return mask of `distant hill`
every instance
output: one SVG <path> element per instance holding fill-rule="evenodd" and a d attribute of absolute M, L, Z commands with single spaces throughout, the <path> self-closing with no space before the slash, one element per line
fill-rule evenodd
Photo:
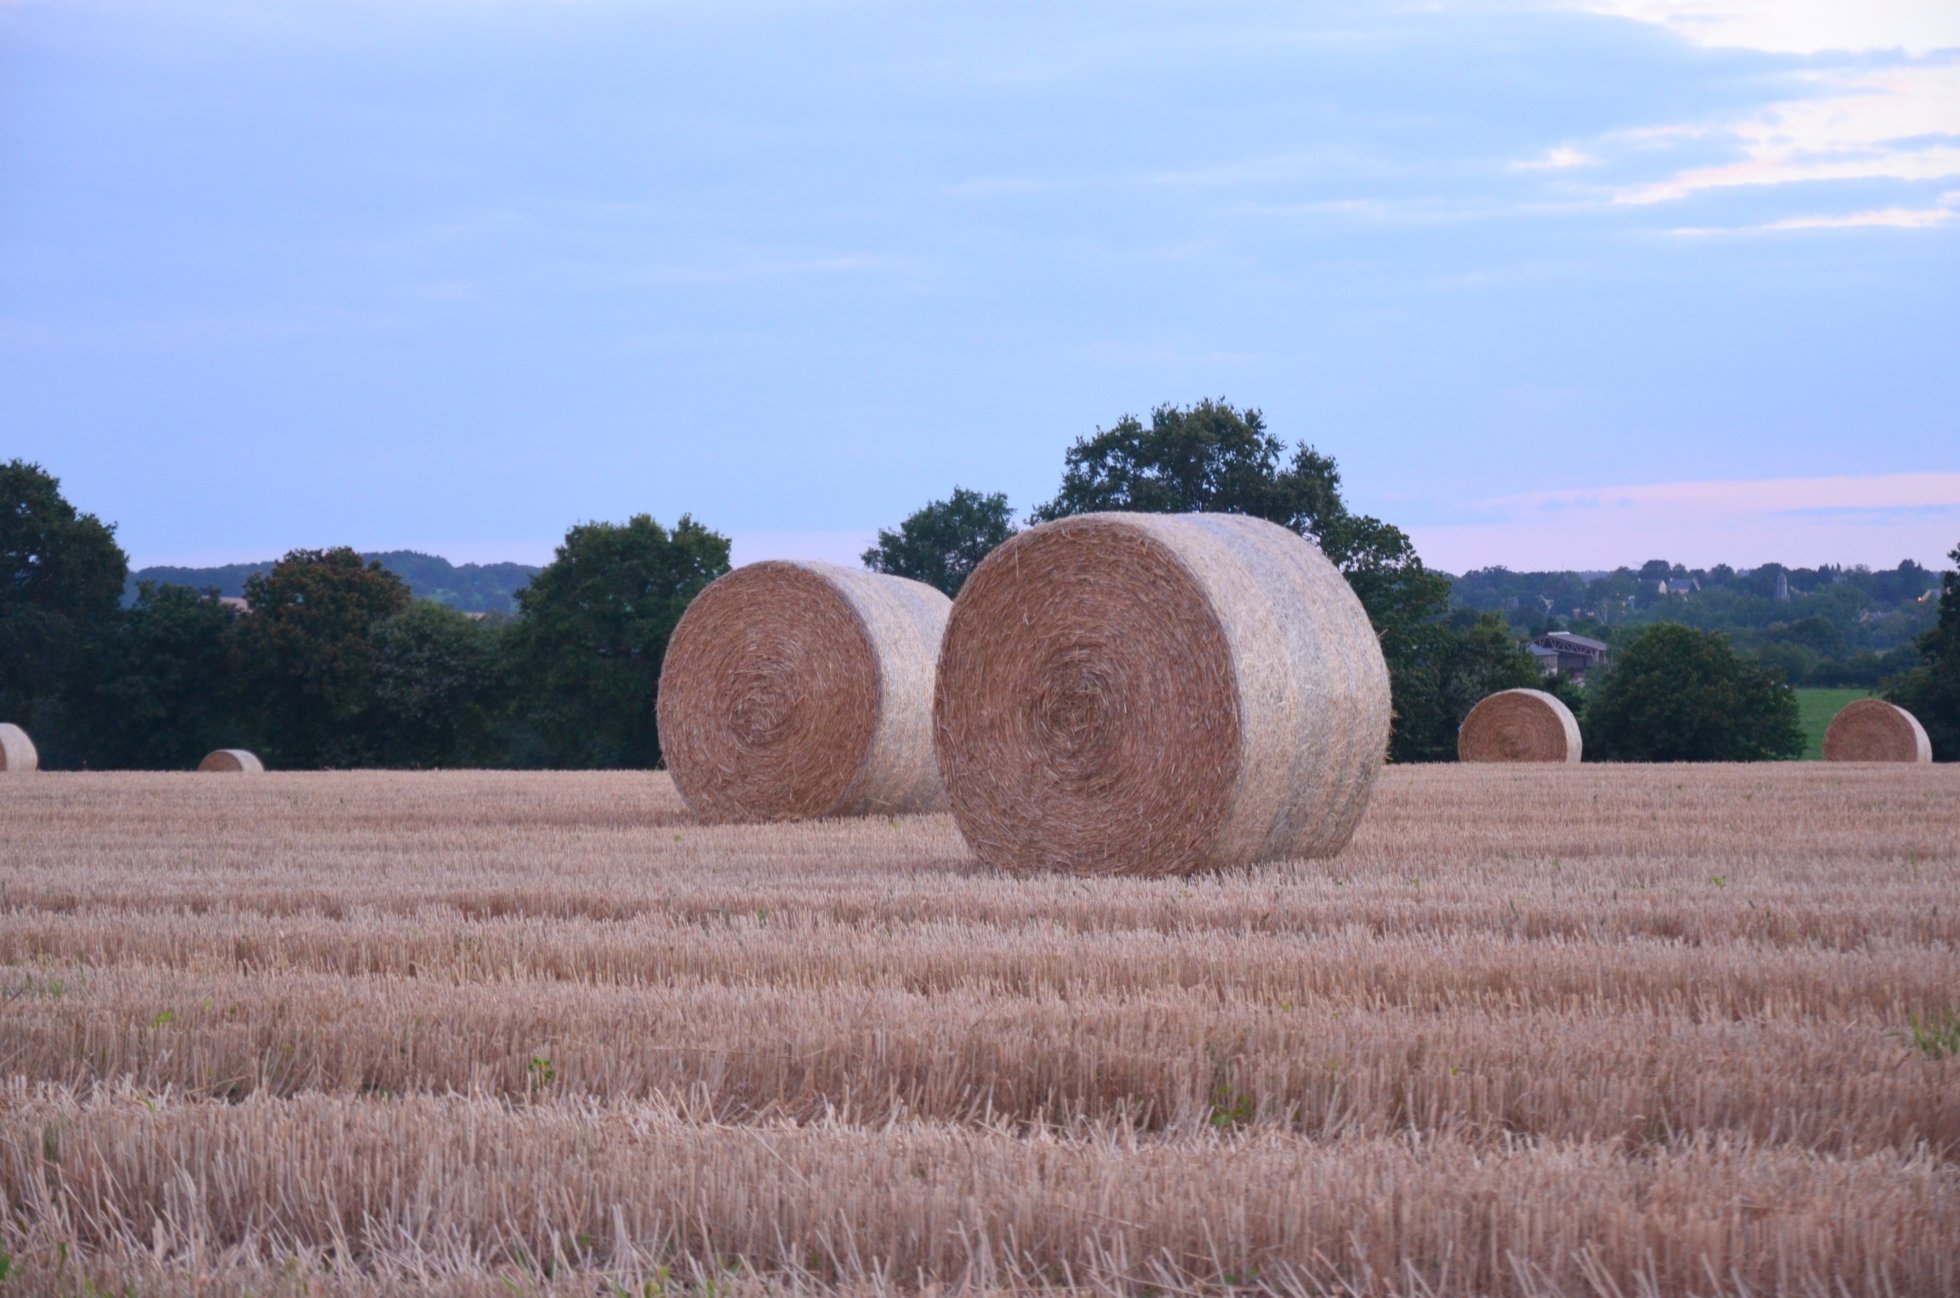
<path fill-rule="evenodd" d="M 538 567 L 514 563 L 455 565 L 443 558 L 412 551 L 364 552 L 363 559 L 377 561 L 404 579 L 416 597 L 434 600 L 464 612 L 515 613 L 515 594 L 539 571 Z M 155 566 L 132 572 L 125 587 L 124 603 L 134 602 L 140 581 L 216 589 L 220 595 L 241 596 L 248 576 L 270 570 L 274 560 L 203 568 Z"/>

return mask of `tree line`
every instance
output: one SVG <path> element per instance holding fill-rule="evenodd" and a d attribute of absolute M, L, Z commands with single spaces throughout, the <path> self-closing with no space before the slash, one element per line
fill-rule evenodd
<path fill-rule="evenodd" d="M 665 644 L 691 598 L 729 567 L 729 539 L 688 516 L 666 528 L 648 516 L 572 527 L 548 564 L 517 594 L 514 614 L 471 615 L 413 595 L 401 576 L 349 548 L 293 551 L 243 583 L 247 611 L 192 587 L 141 581 L 133 603 L 122 598 L 129 567 L 110 525 L 75 509 L 41 467 L 14 461 L 0 470 L 0 715 L 29 729 L 50 768 L 185 769 L 212 747 L 249 747 L 274 767 L 655 767 L 660 756 L 653 703 Z M 1452 605 L 1450 578 L 1425 567 L 1406 532 L 1345 505 L 1337 463 L 1305 442 L 1289 446 L 1270 433 L 1260 411 L 1209 400 L 1122 419 L 1069 447 L 1058 492 L 1024 519 L 1030 524 L 1096 510 L 1240 512 L 1280 523 L 1313 540 L 1346 575 L 1375 625 L 1391 675 L 1394 712 L 1390 759 L 1401 762 L 1453 760 L 1457 725 L 1481 697 L 1521 685 L 1559 692 L 1580 714 L 1589 757 L 1628 760 L 1749 760 L 1795 756 L 1802 748 L 1794 698 L 1779 673 L 1736 653 L 1720 633 L 1660 622 L 1615 646 L 1616 666 L 1588 691 L 1542 677 L 1516 629 L 1497 613 Z M 952 595 L 985 554 L 1017 530 L 1006 496 L 957 488 L 878 535 L 865 566 L 927 582 Z M 1919 640 L 1920 664 L 1897 685 L 1946 758 L 1960 751 L 1960 591 L 1948 573 L 1937 626 Z"/>

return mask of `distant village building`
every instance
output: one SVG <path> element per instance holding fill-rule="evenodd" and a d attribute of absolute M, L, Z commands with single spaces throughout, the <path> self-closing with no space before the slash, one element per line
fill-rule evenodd
<path fill-rule="evenodd" d="M 1533 642 L 1527 646 L 1527 651 L 1538 666 L 1542 675 L 1549 677 L 1558 675 L 1559 655 L 1557 650 Z"/>
<path fill-rule="evenodd" d="M 248 601 L 242 597 L 230 596 L 218 596 L 218 602 L 222 605 L 234 609 L 241 613 L 248 613 L 250 609 Z"/>
<path fill-rule="evenodd" d="M 1657 593 L 1664 595 L 1686 595 L 1692 592 L 1699 591 L 1700 587 L 1698 580 L 1692 577 L 1684 578 L 1662 579 L 1657 582 Z"/>
<path fill-rule="evenodd" d="M 1555 631 L 1537 637 L 1532 643 L 1533 650 L 1549 650 L 1555 659 L 1552 670 L 1547 673 L 1583 682 L 1591 671 L 1606 666 L 1610 657 L 1609 647 L 1601 641 L 1567 632 Z M 1534 656 L 1544 663 L 1544 656 L 1534 651 Z"/>
<path fill-rule="evenodd" d="M 1777 572 L 1774 599 L 1778 602 L 1789 602 L 1791 597 L 1787 574 L 1781 571 Z"/>

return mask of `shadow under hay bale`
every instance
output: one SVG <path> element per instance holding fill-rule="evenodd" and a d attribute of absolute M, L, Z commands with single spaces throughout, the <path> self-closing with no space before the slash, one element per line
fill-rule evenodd
<path fill-rule="evenodd" d="M 951 603 L 942 593 L 919 582 L 817 562 L 771 561 L 740 567 L 713 582 L 688 607 L 670 640 L 659 683 L 657 718 L 664 759 L 681 794 L 698 816 L 715 821 L 771 821 L 847 815 L 927 812 L 945 809 L 945 795 L 931 749 L 931 707 L 935 662 Z"/>
<path fill-rule="evenodd" d="M 197 772 L 214 773 L 264 773 L 263 763 L 251 752 L 241 749 L 219 749 L 212 752 L 202 759 L 197 768 Z"/>
<path fill-rule="evenodd" d="M 0 772 L 11 773 L 27 773 L 38 770 L 38 751 L 24 730 L 12 723 L 0 723 Z"/>
<path fill-rule="evenodd" d="M 1827 728 L 1822 747 L 1822 758 L 1827 761 L 1929 763 L 1932 759 L 1930 740 L 1921 723 L 1910 712 L 1883 700 L 1870 698 L 1854 701 L 1838 712 Z"/>
<path fill-rule="evenodd" d="M 1287 857 L 1332 856 L 1346 844 L 1363 814 L 1383 762 L 1390 721 L 1389 675 L 1367 614 L 1341 573 L 1312 545 L 1286 528 L 1244 516 L 1104 513 L 1058 520 L 1024 532 L 995 550 L 969 578 L 953 608 L 939 664 L 934 738 L 954 817 L 980 859 L 1012 871 L 1059 870 L 1087 874 L 1175 875 Z"/>
<path fill-rule="evenodd" d="M 1562 701 L 1546 692 L 1523 688 L 1500 691 L 1481 700 L 1464 719 L 1458 734 L 1458 759 L 1463 762 L 1579 763 L 1582 751 L 1582 739 L 1575 717 Z"/>

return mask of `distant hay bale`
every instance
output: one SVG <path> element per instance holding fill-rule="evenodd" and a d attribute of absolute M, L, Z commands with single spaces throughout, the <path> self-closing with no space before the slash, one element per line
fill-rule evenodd
<path fill-rule="evenodd" d="M 17 725 L 10 723 L 0 723 L 0 772 L 15 773 L 27 773 L 38 770 L 38 752 L 28 735 Z"/>
<path fill-rule="evenodd" d="M 1556 697 L 1540 690 L 1519 688 L 1500 691 L 1481 700 L 1466 716 L 1458 732 L 1458 757 L 1460 762 L 1513 762 L 1578 763 L 1581 759 L 1582 741 L 1577 722 L 1569 708 Z"/>
<path fill-rule="evenodd" d="M 1930 741 L 1921 723 L 1910 713 L 1894 704 L 1873 698 L 1854 701 L 1838 712 L 1828 726 L 1823 742 L 1823 759 L 1834 761 L 1929 763 L 1932 759 Z"/>
<path fill-rule="evenodd" d="M 1032 528 L 996 549 L 970 576 L 954 606 L 940 658 L 934 736 L 956 823 L 979 858 L 1010 871 L 1058 870 L 1085 874 L 1176 875 L 1279 858 L 1332 856 L 1348 842 L 1367 805 L 1384 757 L 1390 722 L 1389 674 L 1367 614 L 1342 574 L 1314 546 L 1286 528 L 1241 515 L 1102 513 L 1063 519 Z"/>
<path fill-rule="evenodd" d="M 212 752 L 202 759 L 197 768 L 198 772 L 232 773 L 264 773 L 263 763 L 252 753 L 242 749 L 219 749 Z"/>
<path fill-rule="evenodd" d="M 951 604 L 944 594 L 922 583 L 818 562 L 769 561 L 745 566 L 720 577 L 690 603 L 669 642 L 659 682 L 657 717 L 663 757 L 680 792 L 697 815 L 713 821 L 755 821 L 944 810 L 946 800 L 930 743 L 934 666 Z"/>

